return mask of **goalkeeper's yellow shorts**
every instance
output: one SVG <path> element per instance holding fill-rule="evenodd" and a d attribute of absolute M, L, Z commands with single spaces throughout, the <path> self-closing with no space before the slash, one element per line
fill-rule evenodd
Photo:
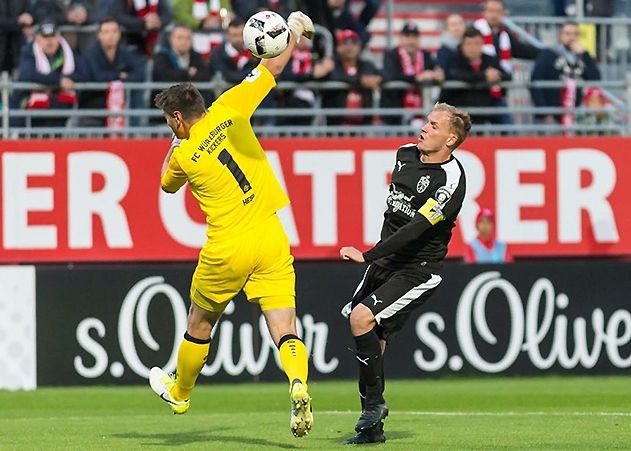
<path fill-rule="evenodd" d="M 274 214 L 267 220 L 243 234 L 228 239 L 207 241 L 200 252 L 197 266 L 192 279 L 190 296 L 192 301 L 202 309 L 213 312 L 222 312 L 226 306 L 242 289 L 245 293 L 248 301 L 259 303 L 263 311 L 280 308 L 295 308 L 295 275 L 289 241 L 278 216 Z"/>

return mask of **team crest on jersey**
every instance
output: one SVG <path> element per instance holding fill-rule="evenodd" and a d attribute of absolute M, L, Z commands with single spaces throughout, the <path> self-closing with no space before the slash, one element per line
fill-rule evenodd
<path fill-rule="evenodd" d="M 417 184 L 417 189 L 418 193 L 422 193 L 426 190 L 430 183 L 430 176 L 428 175 L 423 175 L 419 180 Z"/>

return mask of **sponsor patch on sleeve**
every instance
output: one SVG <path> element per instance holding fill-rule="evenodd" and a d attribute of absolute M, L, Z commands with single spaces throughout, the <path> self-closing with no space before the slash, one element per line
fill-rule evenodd
<path fill-rule="evenodd" d="M 421 214 L 433 225 L 445 219 L 440 205 L 438 201 L 433 198 L 429 198 L 426 202 L 418 211 Z"/>
<path fill-rule="evenodd" d="M 245 80 L 251 83 L 255 81 L 263 73 L 258 68 L 254 68 L 245 78 Z"/>

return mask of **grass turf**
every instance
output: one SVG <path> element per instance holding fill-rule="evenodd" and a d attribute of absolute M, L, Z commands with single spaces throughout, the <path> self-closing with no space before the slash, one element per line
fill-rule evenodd
<path fill-rule="evenodd" d="M 310 392 L 314 400 L 315 426 L 310 436 L 299 439 L 292 437 L 288 427 L 289 413 L 287 386 L 283 384 L 200 385 L 195 389 L 190 412 L 182 416 L 171 415 L 166 405 L 146 387 L 43 388 L 33 392 L 0 392 L 0 449 L 63 449 L 68 450 L 107 449 L 192 449 L 229 450 L 344 449 L 340 442 L 351 435 L 358 415 L 358 405 L 355 383 L 345 382 L 311 382 Z M 387 443 L 378 449 L 414 450 L 565 449 L 631 449 L 631 377 L 543 377 L 539 378 L 501 378 L 388 381 L 386 394 L 391 412 L 386 422 Z"/>

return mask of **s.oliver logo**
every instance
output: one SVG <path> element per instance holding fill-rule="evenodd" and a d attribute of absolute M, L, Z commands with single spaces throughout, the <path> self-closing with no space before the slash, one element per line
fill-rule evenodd
<path fill-rule="evenodd" d="M 74 370 L 81 376 L 87 378 L 99 378 L 109 369 L 112 376 L 117 378 L 122 377 L 126 366 L 137 375 L 144 378 L 148 377 L 150 366 L 159 365 L 167 371 L 173 371 L 176 366 L 178 346 L 186 329 L 187 315 L 185 303 L 179 292 L 172 286 L 164 282 L 164 277 L 154 276 L 139 280 L 129 291 L 124 299 L 119 313 L 117 329 L 118 341 L 125 365 L 120 362 L 110 362 L 108 351 L 93 335 L 104 338 L 106 333 L 106 326 L 100 319 L 91 317 L 80 320 L 76 330 L 76 338 L 79 345 L 90 357 L 87 361 L 95 361 L 90 367 L 80 355 L 74 356 Z M 271 356 L 275 359 L 276 365 L 280 368 L 276 347 L 269 334 L 263 316 L 259 317 L 260 344 L 258 353 L 255 352 L 254 328 L 250 323 L 235 324 L 228 318 L 234 311 L 234 306 L 231 302 L 226 309 L 222 321 L 215 327 L 212 346 L 218 348 L 215 357 L 202 370 L 202 375 L 211 376 L 222 370 L 231 375 L 239 375 L 245 372 L 254 375 L 260 374 L 267 366 Z M 142 344 L 153 351 L 158 351 L 160 346 L 151 332 L 148 319 L 148 312 L 151 302 L 158 299 L 157 294 L 167 298 L 171 307 L 175 329 L 170 356 L 166 362 L 143 362 L 136 347 L 135 332 Z M 297 323 L 298 334 L 304 338 L 314 368 L 321 373 L 332 373 L 337 367 L 339 362 L 337 358 L 326 359 L 326 354 L 329 329 L 326 323 L 315 321 L 313 315 L 305 314 Z M 239 348 L 236 352 L 238 359 L 234 361 L 233 337 L 238 337 Z"/>
<path fill-rule="evenodd" d="M 414 362 L 419 369 L 432 372 L 440 370 L 446 365 L 453 371 L 459 371 L 464 364 L 463 357 L 473 368 L 486 373 L 498 373 L 506 370 L 514 364 L 522 352 L 526 353 L 531 364 L 539 370 L 546 370 L 557 364 L 566 369 L 573 369 L 579 366 L 588 369 L 593 368 L 604 353 L 611 364 L 619 369 L 631 367 L 631 356 L 621 357 L 620 348 L 631 342 L 631 313 L 624 309 L 615 310 L 607 320 L 602 309 L 596 308 L 592 311 L 590 321 L 582 317 L 577 317 L 572 320 L 561 312 L 569 306 L 569 297 L 562 293 L 556 293 L 553 283 L 547 278 L 539 278 L 532 286 L 526 303 L 524 304 L 515 286 L 501 277 L 500 272 L 490 271 L 478 275 L 467 284 L 460 297 L 456 313 L 455 333 L 462 357 L 454 353 L 450 358 L 446 343 L 432 330 L 431 326 L 440 333 L 445 331 L 445 318 L 434 312 L 423 313 L 416 321 L 415 329 L 418 339 L 428 347 L 434 355 L 430 361 L 421 350 L 414 351 Z M 492 290 L 499 290 L 504 296 L 510 315 L 508 323 L 490 325 L 486 313 L 487 298 Z M 477 335 L 486 343 L 505 347 L 504 353 L 493 353 L 495 360 L 487 360 L 479 350 Z M 493 327 L 500 329 L 508 328 L 509 337 L 506 343 L 499 343 L 492 331 Z"/>

